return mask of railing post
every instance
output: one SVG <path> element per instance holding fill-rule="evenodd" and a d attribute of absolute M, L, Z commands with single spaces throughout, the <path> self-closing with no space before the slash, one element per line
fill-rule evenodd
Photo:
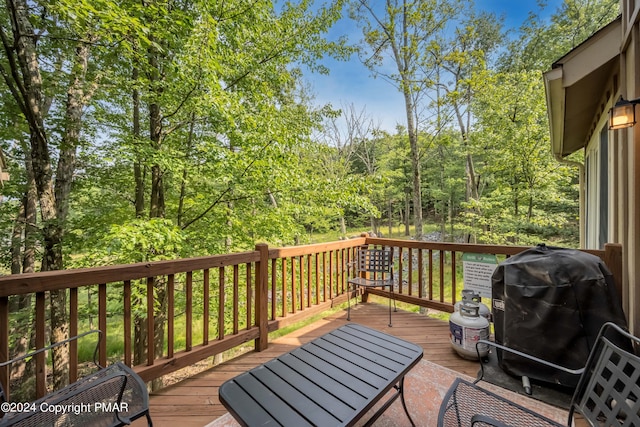
<path fill-rule="evenodd" d="M 46 319 L 45 308 L 46 310 L 45 292 L 36 292 L 35 313 L 35 348 L 37 349 L 45 347 L 45 339 Z M 45 353 L 41 352 L 35 356 L 36 397 L 39 398 L 45 396 L 47 390 L 46 385 L 46 364 Z"/>
<path fill-rule="evenodd" d="M 0 362 L 5 362 L 9 360 L 9 297 L 0 297 Z M 0 381 L 6 394 L 5 398 L 9 400 L 10 396 L 9 395 L 10 391 L 9 386 L 9 366 L 0 368 Z"/>
<path fill-rule="evenodd" d="M 268 259 L 269 257 L 267 244 L 257 244 L 255 248 L 260 254 L 260 260 L 256 266 L 256 309 L 256 325 L 259 329 L 259 336 L 255 341 L 255 351 L 262 351 L 268 348 L 268 344 Z"/>
<path fill-rule="evenodd" d="M 146 286 L 147 308 L 146 306 L 147 314 L 147 366 L 151 366 L 154 364 L 155 356 L 155 308 L 154 301 L 155 303 L 154 288 L 154 277 L 148 277 Z M 103 339 L 106 340 L 106 334 Z"/>
<path fill-rule="evenodd" d="M 612 273 L 618 296 L 623 304 L 627 299 L 627 297 L 623 295 L 623 270 L 622 245 L 617 243 L 607 243 L 604 248 L 605 252 L 604 257 L 604 262 Z"/>

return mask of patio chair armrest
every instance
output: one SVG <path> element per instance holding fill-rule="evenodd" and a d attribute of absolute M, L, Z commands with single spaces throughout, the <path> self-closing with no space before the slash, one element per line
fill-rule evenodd
<path fill-rule="evenodd" d="M 131 423 L 129 419 L 121 416 L 122 399 L 127 383 L 127 374 L 123 372 L 116 372 L 101 377 L 71 385 L 65 388 L 47 395 L 36 401 L 28 403 L 30 411 L 6 412 L 0 420 L 0 426 L 27 425 L 104 425 L 108 426 L 127 425 Z"/>
<path fill-rule="evenodd" d="M 454 381 L 445 395 L 440 406 L 437 423 L 437 427 L 457 427 L 474 425 L 478 427 L 483 426 L 508 427 L 522 426 L 551 427 L 563 427 L 562 425 L 538 413 L 504 397 L 470 382 L 458 377 Z"/>
<path fill-rule="evenodd" d="M 94 351 L 93 363 L 100 369 L 104 368 L 98 363 L 97 359 L 100 343 L 102 339 L 102 331 L 98 330 L 89 330 L 89 331 L 73 336 L 61 341 L 57 342 L 15 358 L 8 360 L 4 362 L 0 363 L 0 368 L 2 368 L 23 360 L 29 359 L 38 354 L 80 339 L 81 338 L 91 334 L 98 333 L 98 339 Z"/>
<path fill-rule="evenodd" d="M 480 377 L 475 381 L 476 383 L 484 379 L 484 363 L 486 362 L 486 358 L 481 356 L 481 352 L 480 348 L 483 346 L 494 347 L 503 351 L 514 354 L 532 361 L 564 372 L 573 375 L 579 376 L 584 372 L 585 368 L 573 369 L 565 367 L 537 357 L 511 348 L 488 340 L 479 340 L 476 344 L 476 350 L 480 363 Z M 484 351 L 486 351 L 486 347 L 485 347 Z"/>
<path fill-rule="evenodd" d="M 506 427 L 512 427 L 495 419 L 481 414 L 475 414 L 471 419 L 471 427 L 478 425 L 483 426 Z"/>

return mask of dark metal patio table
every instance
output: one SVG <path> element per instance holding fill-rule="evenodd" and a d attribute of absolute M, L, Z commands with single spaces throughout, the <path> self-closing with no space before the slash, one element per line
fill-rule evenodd
<path fill-rule="evenodd" d="M 420 346 L 376 330 L 353 323 L 349 323 L 308 343 L 227 381 L 220 387 L 219 396 L 221 402 L 240 424 L 247 426 L 352 426 L 370 410 L 390 389 L 395 390 L 364 425 L 370 425 L 400 396 L 406 414 L 413 425 L 404 398 L 404 376 L 423 356 L 423 350 Z"/>

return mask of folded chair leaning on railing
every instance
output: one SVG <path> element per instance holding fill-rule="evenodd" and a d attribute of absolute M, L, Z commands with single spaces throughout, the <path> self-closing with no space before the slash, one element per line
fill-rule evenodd
<path fill-rule="evenodd" d="M 353 285 L 354 292 L 359 287 L 389 287 L 390 291 L 389 306 L 389 326 L 392 327 L 391 316 L 391 300 L 393 300 L 394 307 L 394 311 L 397 311 L 395 304 L 393 262 L 393 248 L 375 249 L 369 249 L 365 247 L 358 248 L 357 258 L 354 263 L 356 268 L 356 277 L 349 279 L 348 284 Z M 348 290 L 348 313 L 347 320 L 350 320 L 350 310 L 351 290 Z"/>
<path fill-rule="evenodd" d="M 149 411 L 149 399 L 146 385 L 138 375 L 128 366 L 119 361 L 103 368 L 96 360 L 103 332 L 97 330 L 92 330 L 45 347 L 8 361 L 0 363 L 0 367 L 9 366 L 17 362 L 32 358 L 36 355 L 50 350 L 91 334 L 98 334 L 93 360 L 96 370 L 62 389 L 56 390 L 33 402 L 8 402 L 2 384 L 0 384 L 0 427 L 11 426 L 73 426 L 112 427 L 128 425 L 135 419 L 146 416 L 148 427 L 152 427 L 152 420 Z"/>
<path fill-rule="evenodd" d="M 585 367 L 578 370 L 568 369 L 487 341 L 482 341 L 478 344 L 488 344 L 565 372 L 581 375 L 572 398 L 568 416 L 567 426 L 571 426 L 575 411 L 579 413 L 593 426 L 622 427 L 640 427 L 640 358 L 637 354 L 640 347 L 640 338 L 631 335 L 613 323 L 605 323 L 598 334 L 598 338 L 587 360 Z M 559 427 L 564 426 L 476 385 L 482 379 L 482 375 L 473 384 L 458 378 L 448 391 L 440 408 L 438 423 L 438 427 L 463 426 L 516 426 Z"/>

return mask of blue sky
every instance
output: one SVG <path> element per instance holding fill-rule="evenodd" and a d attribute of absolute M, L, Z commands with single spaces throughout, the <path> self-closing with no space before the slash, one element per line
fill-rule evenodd
<path fill-rule="evenodd" d="M 342 62 L 329 59 L 323 62 L 331 71 L 329 76 L 307 73 L 305 77 L 315 97 L 315 103 L 319 105 L 332 104 L 334 108 L 340 108 L 346 105 L 353 105 L 358 112 L 365 108 L 368 116 L 381 125 L 381 128 L 390 132 L 395 132 L 397 122 L 406 125 L 406 116 L 404 108 L 404 101 L 400 93 L 389 83 L 379 78 L 373 78 L 369 72 L 355 56 L 348 62 Z M 530 11 L 540 11 L 537 0 L 476 0 L 476 9 L 492 12 L 504 18 L 505 28 L 518 29 L 527 18 Z M 344 18 L 331 30 L 330 37 L 335 37 L 346 34 L 353 43 L 361 39 L 361 32 L 349 18 Z M 547 0 L 547 4 L 539 15 L 543 17 L 547 17 L 554 13 L 562 3 L 562 0 Z"/>

